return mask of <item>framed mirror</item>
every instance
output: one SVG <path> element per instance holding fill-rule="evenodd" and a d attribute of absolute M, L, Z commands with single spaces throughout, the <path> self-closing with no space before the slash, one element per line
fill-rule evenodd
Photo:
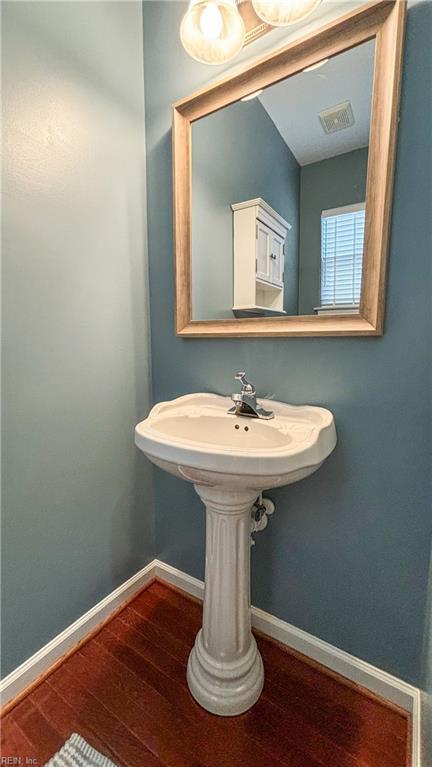
<path fill-rule="evenodd" d="M 240 72 L 173 105 L 174 228 L 176 287 L 176 334 L 189 337 L 360 335 L 380 335 L 383 330 L 386 267 L 391 211 L 403 39 L 406 5 L 403 0 L 378 0 L 363 7 L 261 59 Z"/>

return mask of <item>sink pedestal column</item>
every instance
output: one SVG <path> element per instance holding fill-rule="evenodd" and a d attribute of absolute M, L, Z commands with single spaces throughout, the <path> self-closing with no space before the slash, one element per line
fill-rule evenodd
<path fill-rule="evenodd" d="M 224 716 L 238 715 L 247 710 L 256 702 L 262 690 L 264 680 L 263 663 L 251 631 L 250 598 L 250 569 L 251 507 L 258 495 L 257 491 L 195 485 L 196 490 L 206 506 L 206 548 L 205 589 L 203 613 L 203 625 L 198 633 L 189 658 L 187 676 L 190 691 L 199 704 L 212 713 Z"/>

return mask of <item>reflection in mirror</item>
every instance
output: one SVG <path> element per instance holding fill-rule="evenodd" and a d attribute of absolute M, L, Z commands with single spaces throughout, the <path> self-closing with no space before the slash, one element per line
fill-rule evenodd
<path fill-rule="evenodd" d="M 199 120 L 192 124 L 192 320 L 230 319 L 237 317 L 300 315 L 359 312 L 364 238 L 367 165 L 375 48 L 375 41 L 371 40 L 297 74 Z"/>

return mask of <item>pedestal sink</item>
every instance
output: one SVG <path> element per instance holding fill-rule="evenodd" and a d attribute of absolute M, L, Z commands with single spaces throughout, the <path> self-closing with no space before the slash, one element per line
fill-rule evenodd
<path fill-rule="evenodd" d="M 274 412 L 274 418 L 267 421 L 228 414 L 231 398 L 208 394 L 192 394 L 154 406 L 146 420 L 136 426 L 135 442 L 153 463 L 166 471 L 192 483 L 206 508 L 206 555 L 203 624 L 189 658 L 187 674 L 189 689 L 198 703 L 214 714 L 229 716 L 240 714 L 250 708 L 260 696 L 264 680 L 263 664 L 251 631 L 250 600 L 250 568 L 251 512 L 262 491 L 296 482 L 317 470 L 335 447 L 336 435 L 333 415 L 324 408 L 308 406 L 292 406 L 278 402 L 260 400 L 260 404 Z"/>

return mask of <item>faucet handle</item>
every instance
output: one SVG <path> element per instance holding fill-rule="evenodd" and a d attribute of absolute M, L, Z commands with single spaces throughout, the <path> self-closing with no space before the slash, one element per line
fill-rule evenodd
<path fill-rule="evenodd" d="M 245 371 L 240 371 L 235 374 L 235 380 L 238 380 L 242 385 L 242 390 L 245 394 L 254 395 L 256 391 L 255 387 L 247 381 Z"/>

